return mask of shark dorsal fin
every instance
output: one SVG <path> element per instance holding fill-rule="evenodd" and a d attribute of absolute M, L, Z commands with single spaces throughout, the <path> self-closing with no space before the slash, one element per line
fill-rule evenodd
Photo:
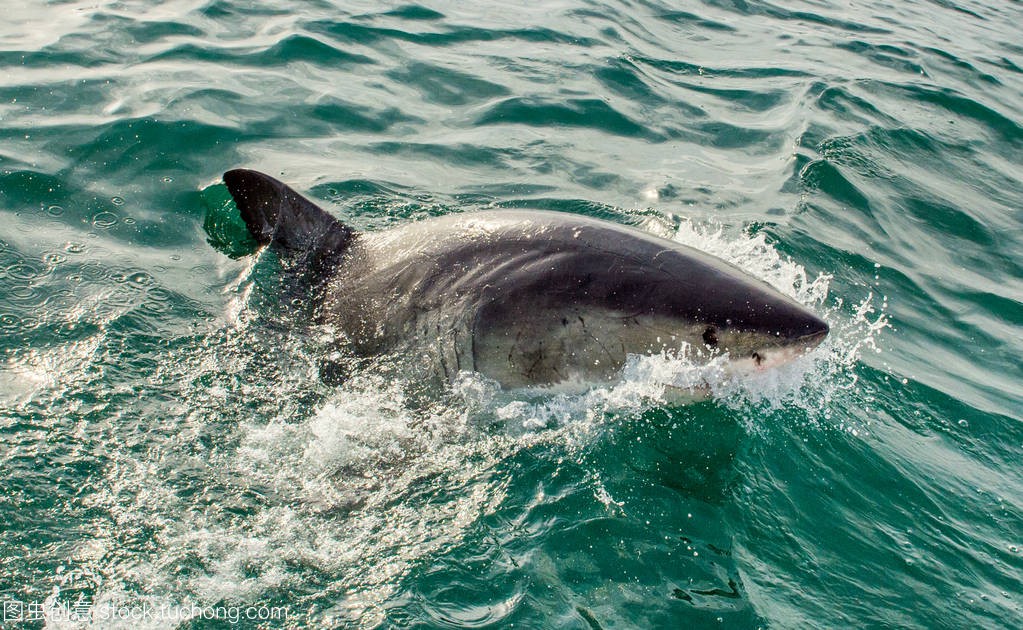
<path fill-rule="evenodd" d="M 353 230 L 337 220 L 325 211 L 277 179 L 256 171 L 244 169 L 236 169 L 224 173 L 223 178 L 252 236 L 262 245 L 268 245 L 284 258 L 301 259 L 312 255 L 316 257 L 331 257 L 342 252 L 354 234 Z"/>

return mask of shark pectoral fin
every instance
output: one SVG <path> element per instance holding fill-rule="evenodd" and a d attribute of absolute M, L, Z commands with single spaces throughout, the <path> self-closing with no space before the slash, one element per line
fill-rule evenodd
<path fill-rule="evenodd" d="M 268 245 L 284 258 L 294 262 L 305 261 L 319 265 L 340 255 L 354 234 L 353 230 L 283 183 L 263 173 L 245 169 L 236 169 L 224 173 L 223 178 L 252 236 L 262 245 Z"/>

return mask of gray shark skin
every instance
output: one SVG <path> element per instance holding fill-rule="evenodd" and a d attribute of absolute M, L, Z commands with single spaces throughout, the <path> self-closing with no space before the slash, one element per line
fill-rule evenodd
<path fill-rule="evenodd" d="M 828 325 L 807 308 L 733 266 L 698 250 L 625 226 L 568 213 L 533 211 L 480 211 L 425 220 L 382 232 L 356 233 L 281 182 L 260 172 L 240 169 L 224 173 L 224 179 L 254 239 L 274 250 L 316 304 L 314 320 L 339 330 L 359 357 L 396 353 L 451 380 L 459 371 L 476 371 L 509 388 L 612 381 L 619 375 L 628 355 L 677 351 L 687 344 L 707 354 L 728 353 L 730 365 L 741 370 L 765 370 L 786 362 L 817 346 L 828 333 Z"/>

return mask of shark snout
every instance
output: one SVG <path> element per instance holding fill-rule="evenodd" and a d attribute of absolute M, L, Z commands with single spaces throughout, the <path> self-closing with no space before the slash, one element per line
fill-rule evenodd
<path fill-rule="evenodd" d="M 829 325 L 822 319 L 813 315 L 808 321 L 802 333 L 796 336 L 793 340 L 794 344 L 804 347 L 806 349 L 812 349 L 821 343 L 827 336 L 830 330 Z"/>
<path fill-rule="evenodd" d="M 768 343 L 754 351 L 748 359 L 741 359 L 735 362 L 735 368 L 741 370 L 745 368 L 757 372 L 778 367 L 790 362 L 814 349 L 826 338 L 830 329 L 828 324 L 822 319 L 807 311 L 795 324 L 789 328 L 787 333 L 780 335 L 781 343 Z"/>

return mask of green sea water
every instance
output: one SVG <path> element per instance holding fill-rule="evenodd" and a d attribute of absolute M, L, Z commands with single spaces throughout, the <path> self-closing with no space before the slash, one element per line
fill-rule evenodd
<path fill-rule="evenodd" d="M 1023 7 L 1017 2 L 950 0 L 846 3 L 823 0 L 665 2 L 641 0 L 421 4 L 280 0 L 30 0 L 3 7 L 0 32 L 0 587 L 7 628 L 445 627 L 686 628 L 1019 628 L 1023 623 Z M 272 264 L 253 251 L 219 175 L 240 165 L 277 175 L 359 230 L 375 230 L 448 213 L 497 208 L 543 208 L 585 214 L 639 227 L 720 255 L 809 305 L 829 320 L 833 334 L 811 355 L 774 373 L 740 382 L 709 378 L 713 399 L 681 407 L 664 401 L 663 381 L 692 375 L 694 366 L 664 357 L 632 362 L 618 384 L 581 394 L 501 391 L 481 377 L 465 375 L 444 392 L 420 397 L 395 356 L 332 386 L 318 379 L 318 332 L 276 323 Z"/>

